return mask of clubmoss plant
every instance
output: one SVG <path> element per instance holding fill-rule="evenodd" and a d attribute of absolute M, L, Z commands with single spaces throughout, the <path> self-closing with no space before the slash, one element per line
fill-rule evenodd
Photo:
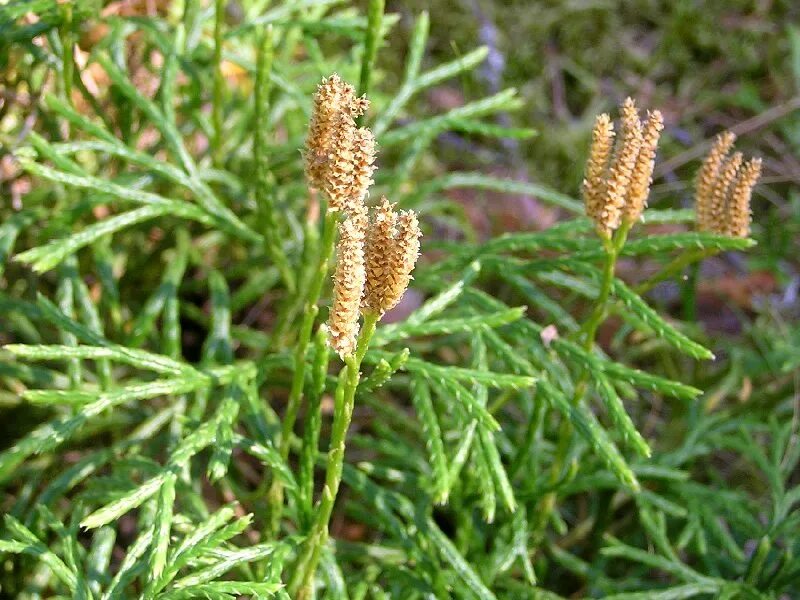
<path fill-rule="evenodd" d="M 360 378 L 360 367 L 379 319 L 385 311 L 398 303 L 406 289 L 418 257 L 420 232 L 416 216 L 413 211 L 405 212 L 397 218 L 385 197 L 372 222 L 363 203 L 369 186 L 374 156 L 374 138 L 367 128 L 355 129 L 353 123 L 352 130 L 355 135 L 342 135 L 342 144 L 332 143 L 327 155 L 330 166 L 323 170 L 320 178 L 333 206 L 339 206 L 346 217 L 339 225 L 339 237 L 336 248 L 337 263 L 333 279 L 333 301 L 327 328 L 332 346 L 346 364 L 339 377 L 334 397 L 334 420 L 324 485 L 304 552 L 297 564 L 288 588 L 295 597 L 303 599 L 313 595 L 313 577 L 328 535 L 328 526 L 341 481 L 346 437 L 354 409 L 354 402 Z M 363 329 L 358 333 L 362 304 L 365 308 Z M 387 230 L 386 224 L 397 222 L 397 231 Z M 351 94 L 344 94 L 348 107 L 354 103 Z M 360 114 L 360 109 L 348 110 L 348 117 Z M 309 136 L 316 135 L 313 116 Z M 363 97 L 358 101 L 359 107 L 367 105 Z"/>
<path fill-rule="evenodd" d="M 15 200 L 0 207 L 0 405 L 3 446 L 0 450 L 0 595 L 28 600 L 45 597 L 94 599 L 377 598 L 777 598 L 793 592 L 800 577 L 795 396 L 796 343 L 776 344 L 787 325 L 770 320 L 769 334 L 741 347 L 705 334 L 701 320 L 681 318 L 651 290 L 661 281 L 676 280 L 711 254 L 749 249 L 749 205 L 762 163 L 732 154 L 733 136 L 723 134 L 700 169 L 696 211 L 647 205 L 655 163 L 676 144 L 656 109 L 642 115 L 632 99 L 624 100 L 616 127 L 608 113 L 597 117 L 580 202 L 570 192 L 490 174 L 479 159 L 511 138 L 538 145 L 534 131 L 502 125 L 522 105 L 514 88 L 486 94 L 471 85 L 448 109 L 426 106 L 434 88 L 469 79 L 491 49 L 466 50 L 443 64 L 427 64 L 430 20 L 423 11 L 409 23 L 370 0 L 365 14 L 338 2 L 134 4 L 113 2 L 100 13 L 91 1 L 27 0 L 0 6 L 0 56 L 9 73 L 0 113 L 3 171 Z M 554 226 L 481 236 L 470 219 L 472 201 L 456 194 L 467 188 L 490 203 L 502 194 L 525 195 L 559 215 Z M 452 170 L 442 157 L 453 139 L 481 150 L 462 157 L 467 170 Z M 391 69 L 389 35 L 411 26 L 400 69 Z"/>

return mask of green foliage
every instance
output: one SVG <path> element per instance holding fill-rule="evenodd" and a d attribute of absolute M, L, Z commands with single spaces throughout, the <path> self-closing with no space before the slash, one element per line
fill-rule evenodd
<path fill-rule="evenodd" d="M 656 268 L 655 273 L 626 284 L 571 193 L 469 169 L 448 171 L 435 158 L 442 136 L 539 142 L 532 129 L 508 125 L 505 117 L 523 105 L 515 89 L 470 94 L 455 108 L 421 112 L 420 98 L 484 65 L 490 48 L 463 51 L 435 66 L 423 65 L 432 27 L 428 12 L 416 14 L 399 61 L 386 46 L 403 21 L 372 0 L 364 15 L 336 0 L 202 5 L 191 0 L 156 15 L 98 14 L 94 2 L 31 0 L 0 7 L 0 61 L 35 100 L 33 106 L 1 106 L 0 138 L 21 182 L 31 184 L 19 207 L 6 202 L 0 210 L 0 406 L 4 444 L 0 450 L 0 594 L 22 598 L 288 598 L 292 579 L 306 565 L 319 598 L 777 598 L 798 588 L 800 540 L 796 384 L 800 329 L 765 310 L 739 340 L 717 339 L 695 322 L 682 322 L 650 290 L 660 281 L 680 280 L 685 266 L 714 254 L 749 250 L 754 241 L 688 231 L 692 210 L 649 209 L 618 250 L 619 261 Z M 373 106 L 363 120 L 379 139 L 381 165 L 372 194 L 419 210 L 426 236 L 404 318 L 382 325 L 336 377 L 325 330 L 335 215 L 319 215 L 317 197 L 305 187 L 300 153 L 315 85 L 334 70 L 369 94 Z M 509 232 L 481 242 L 453 195 L 458 190 L 531 196 L 566 218 L 542 231 Z M 320 469 L 332 455 L 343 481 L 337 496 Z M 107 85 L 88 88 L 82 74 L 106 77 Z M 86 46 L 87 65 L 74 58 L 74 41 Z M 790 40 L 797 63 L 797 31 L 791 28 Z M 603 3 L 585 11 L 611 16 Z"/>

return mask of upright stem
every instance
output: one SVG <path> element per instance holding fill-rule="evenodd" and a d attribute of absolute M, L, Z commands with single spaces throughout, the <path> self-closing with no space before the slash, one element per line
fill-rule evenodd
<path fill-rule="evenodd" d="M 212 118 L 214 133 L 212 148 L 212 159 L 215 167 L 220 167 L 222 160 L 221 148 L 223 137 L 223 114 L 222 109 L 224 89 L 224 79 L 222 71 L 222 58 L 223 30 L 225 11 L 225 0 L 215 0 L 214 48 L 213 58 L 214 66 L 213 94 L 212 103 Z"/>
<path fill-rule="evenodd" d="M 315 277 L 318 262 L 317 258 L 320 254 L 321 243 L 318 218 L 309 214 L 303 227 L 303 243 L 300 264 L 296 270 L 295 285 L 295 294 L 287 294 L 278 310 L 277 318 L 270 337 L 271 344 L 281 347 L 287 345 L 289 340 L 289 327 L 302 311 L 312 285 L 312 281 Z M 322 209 L 323 203 L 318 201 L 317 205 Z"/>
<path fill-rule="evenodd" d="M 692 322 L 696 320 L 697 316 L 697 303 L 696 299 L 697 291 L 697 284 L 699 276 L 700 266 L 700 262 L 695 262 L 689 266 L 686 278 L 682 286 L 681 291 L 683 315 L 684 320 Z"/>
<path fill-rule="evenodd" d="M 684 271 L 686 267 L 694 264 L 718 254 L 719 250 L 715 248 L 706 248 L 704 249 L 688 250 L 676 257 L 664 266 L 660 271 L 650 278 L 640 284 L 634 289 L 639 294 L 645 293 L 653 288 L 657 284 L 678 275 Z"/>
<path fill-rule="evenodd" d="M 605 258 L 598 295 L 593 310 L 581 328 L 583 350 L 589 352 L 593 349 L 598 328 L 606 318 L 611 290 L 615 274 L 616 262 L 623 247 L 632 224 L 625 222 L 613 238 L 604 239 Z M 635 288 L 637 293 L 644 293 L 660 282 L 682 272 L 690 265 L 696 269 L 698 261 L 718 253 L 716 249 L 703 249 L 686 251 L 666 265 L 660 272 Z M 563 471 L 573 437 L 573 429 L 569 420 L 565 418 L 561 421 L 556 452 L 551 471 L 550 484 L 556 486 Z M 540 535 L 546 526 L 555 507 L 557 492 L 552 490 L 542 498 L 535 532 Z M 584 370 L 576 384 L 571 402 L 574 407 L 580 403 L 586 393 L 589 382 L 589 372 Z M 693 291 L 696 284 L 696 274 L 686 285 Z M 692 293 L 692 306 L 694 302 Z"/>
<path fill-rule="evenodd" d="M 69 106 L 72 106 L 72 89 L 74 73 L 74 46 L 73 23 L 73 6 L 71 1 L 67 1 L 60 5 L 63 21 L 63 25 L 61 31 L 63 57 L 62 66 L 62 81 L 65 100 Z"/>
<path fill-rule="evenodd" d="M 583 335 L 582 346 L 588 352 L 593 348 L 597 331 L 600 325 L 604 321 L 615 273 L 616 262 L 620 251 L 626 240 L 629 226 L 624 224 L 614 238 L 603 238 L 605 257 L 598 294 L 592 312 L 581 329 Z M 564 417 L 561 421 L 556 452 L 550 475 L 550 485 L 555 486 L 561 476 L 573 437 L 573 428 L 568 418 Z M 536 525 L 536 532 L 540 534 L 546 526 L 555 507 L 558 492 L 554 490 L 545 495 L 540 504 L 539 516 Z M 584 369 L 576 385 L 571 404 L 576 407 L 585 395 L 589 380 L 589 372 Z"/>
<path fill-rule="evenodd" d="M 288 457 L 295 421 L 301 404 L 305 379 L 306 367 L 305 359 L 315 319 L 318 313 L 317 305 L 328 271 L 329 262 L 333 252 L 338 215 L 337 211 L 328 211 L 324 217 L 322 241 L 316 272 L 312 281 L 306 301 L 301 326 L 294 353 L 294 373 L 285 415 L 283 420 L 280 444 L 280 454 L 285 461 Z M 282 513 L 283 499 L 283 484 L 277 477 L 273 482 L 269 492 L 270 515 L 269 532 L 273 538 L 277 532 Z"/>
<path fill-rule="evenodd" d="M 351 422 L 356 391 L 360 378 L 360 367 L 379 318 L 377 314 L 369 313 L 364 316 L 364 321 L 355 353 L 345 358 L 345 366 L 340 373 L 335 396 L 334 417 L 326 469 L 325 485 L 318 503 L 312 528 L 308 535 L 305 548 L 289 585 L 290 593 L 294 592 L 299 600 L 307 600 L 310 596 L 315 571 L 328 535 L 328 527 L 340 484 L 342 475 L 346 436 Z"/>
<path fill-rule="evenodd" d="M 584 333 L 583 344 L 584 349 L 588 351 L 592 349 L 597 330 L 604 319 L 612 285 L 617 257 L 617 250 L 613 241 L 609 240 L 604 244 L 606 254 L 601 278 L 600 287 L 592 312 L 582 328 Z"/>
<path fill-rule="evenodd" d="M 279 239 L 278 224 L 274 208 L 274 183 L 271 177 L 267 152 L 267 140 L 270 81 L 273 59 L 273 29 L 270 24 L 261 35 L 258 48 L 254 95 L 255 99 L 255 121 L 253 135 L 253 155 L 255 167 L 256 182 L 255 195 L 258 213 L 259 232 L 263 235 L 265 252 L 276 265 L 286 286 L 288 294 L 295 292 L 295 279 Z"/>
<path fill-rule="evenodd" d="M 74 282 L 77 277 L 77 264 L 74 255 L 60 266 L 59 273 L 60 280 L 56 292 L 58 306 L 62 313 L 71 318 L 74 316 Z M 82 378 L 81 362 L 77 359 L 69 359 L 67 369 L 69 384 L 71 389 L 77 389 L 80 385 Z M 60 334 L 62 343 L 67 346 L 77 346 L 77 336 L 63 329 Z"/>
<path fill-rule="evenodd" d="M 747 584 L 754 585 L 758 582 L 759 577 L 762 573 L 763 569 L 765 563 L 772 545 L 771 540 L 769 535 L 764 535 L 761 539 L 748 565 L 745 575 L 745 581 Z"/>
<path fill-rule="evenodd" d="M 385 0 L 370 0 L 368 6 L 367 23 L 360 75 L 358 91 L 358 95 L 364 95 L 368 93 L 371 78 L 372 70 L 376 57 L 381 35 L 382 23 L 385 5 Z"/>
<path fill-rule="evenodd" d="M 312 382 L 311 389 L 304 427 L 303 441 L 301 450 L 298 483 L 299 488 L 300 522 L 304 529 L 310 527 L 312 520 L 314 485 L 314 468 L 318 450 L 322 419 L 321 401 L 325 386 L 328 369 L 330 350 L 328 344 L 328 331 L 324 328 L 319 326 L 314 342 L 314 356 L 311 377 Z"/>

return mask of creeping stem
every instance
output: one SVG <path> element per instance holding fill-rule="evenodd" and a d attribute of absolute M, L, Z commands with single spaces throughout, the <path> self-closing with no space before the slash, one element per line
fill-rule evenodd
<path fill-rule="evenodd" d="M 355 395 L 360 378 L 360 367 L 379 317 L 376 313 L 366 313 L 355 353 L 345 358 L 345 366 L 340 373 L 335 394 L 334 414 L 330 445 L 327 461 L 325 483 L 321 496 L 316 508 L 314 522 L 307 538 L 307 542 L 289 585 L 290 594 L 300 600 L 309 598 L 317 565 L 328 535 L 328 526 L 341 481 L 346 437 L 352 417 Z"/>

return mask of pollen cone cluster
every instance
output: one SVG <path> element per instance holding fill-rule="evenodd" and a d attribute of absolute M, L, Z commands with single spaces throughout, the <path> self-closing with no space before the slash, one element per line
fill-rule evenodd
<path fill-rule="evenodd" d="M 369 103 L 365 97 L 356 98 L 353 86 L 342 81 L 337 75 L 333 74 L 319 85 L 314 97 L 312 113 L 306 144 L 305 159 L 306 176 L 310 186 L 324 191 L 329 201 L 329 209 L 337 211 L 353 211 L 361 204 L 372 181 L 376 151 L 374 136 L 369 129 L 356 127 L 355 119 L 367 110 Z"/>
<path fill-rule="evenodd" d="M 750 219 L 750 202 L 753 188 L 761 175 L 761 158 L 753 158 L 746 161 L 740 152 L 731 153 L 736 136 L 730 132 L 724 132 L 717 137 L 698 174 L 696 182 L 696 213 L 698 230 L 728 235 L 734 237 L 745 237 L 749 235 Z"/>
<path fill-rule="evenodd" d="M 421 233 L 416 214 L 412 211 L 394 212 L 392 204 L 384 197 L 376 210 L 371 223 L 367 243 L 367 279 L 362 305 L 365 310 L 381 316 L 398 304 L 408 285 L 419 254 Z"/>
<path fill-rule="evenodd" d="M 624 221 L 631 224 L 639 219 L 646 205 L 651 183 L 657 146 L 663 126 L 663 117 L 659 111 L 648 112 L 646 120 L 641 122 L 634 101 L 628 97 L 621 107 L 621 133 L 614 144 L 614 127 L 609 114 L 600 114 L 595 121 L 589 157 L 587 161 L 583 186 L 583 196 L 587 215 L 594 221 L 600 234 L 607 238 Z"/>
<path fill-rule="evenodd" d="M 333 280 L 333 299 L 328 325 L 331 346 L 343 358 L 356 352 L 359 329 L 359 317 L 363 311 L 380 317 L 399 302 L 408 285 L 419 254 L 421 234 L 416 214 L 412 211 L 395 212 L 393 206 L 384 197 L 370 219 L 364 202 L 371 185 L 376 151 L 374 136 L 368 128 L 357 128 L 355 119 L 369 108 L 367 98 L 356 98 L 353 87 L 334 75 L 322 81 L 316 92 L 305 152 L 306 174 L 309 185 L 323 191 L 327 197 L 329 210 L 343 213 L 343 219 L 338 226 L 339 236 L 336 248 L 336 264 Z"/>
<path fill-rule="evenodd" d="M 379 206 L 374 209 L 372 218 L 368 219 L 366 209 L 350 214 L 339 226 L 339 240 L 337 244 L 337 263 L 334 275 L 334 297 L 328 325 L 330 332 L 331 345 L 342 358 L 355 352 L 359 330 L 358 320 L 361 313 L 370 313 L 379 317 L 398 304 L 408 286 L 419 255 L 421 234 L 416 213 L 412 211 L 395 212 L 392 204 L 384 197 Z"/>
<path fill-rule="evenodd" d="M 358 322 L 360 304 L 365 282 L 365 255 L 364 251 L 366 211 L 363 207 L 359 214 L 352 214 L 339 224 L 339 238 L 336 251 L 336 265 L 333 281 L 333 303 L 331 308 L 328 326 L 330 335 L 331 345 L 342 357 L 351 354 L 355 351 L 359 327 Z"/>

